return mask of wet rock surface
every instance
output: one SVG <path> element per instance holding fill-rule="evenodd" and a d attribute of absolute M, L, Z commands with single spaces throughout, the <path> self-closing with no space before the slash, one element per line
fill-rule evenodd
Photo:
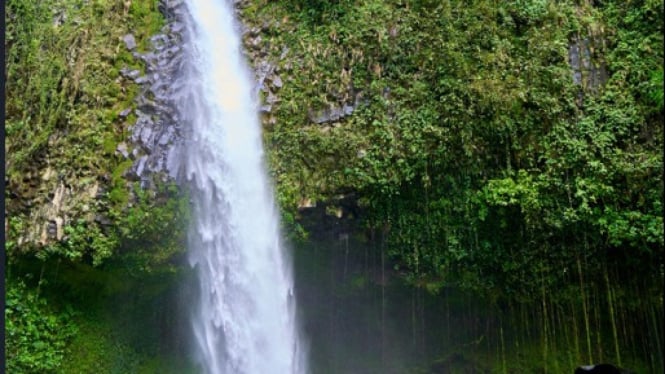
<path fill-rule="evenodd" d="M 570 42 L 568 51 L 569 63 L 572 70 L 572 75 L 573 83 L 580 86 L 583 91 L 594 93 L 598 91 L 604 85 L 608 78 L 607 67 L 603 55 L 605 41 L 602 36 L 592 36 L 582 37 L 578 35 Z"/>
<path fill-rule="evenodd" d="M 289 74 L 292 74 L 292 66 L 297 64 L 297 57 L 291 55 L 289 47 L 280 47 L 271 45 L 271 33 L 277 32 L 282 26 L 279 21 L 265 21 L 260 24 L 251 24 L 241 25 L 245 50 L 248 58 L 252 64 L 256 79 L 255 92 L 257 96 L 263 91 L 263 100 L 258 108 L 262 115 L 262 125 L 274 125 L 277 120 L 274 114 L 280 103 L 279 92 L 289 80 Z M 334 92 L 326 92 L 326 97 L 330 99 L 326 106 L 314 108 L 304 108 L 311 123 L 322 125 L 321 129 L 325 131 L 326 125 L 339 122 L 352 115 L 357 108 L 365 103 L 362 96 L 362 91 L 355 88 L 350 84 L 346 85 L 342 84 L 342 88 Z M 350 80 L 350 73 L 343 69 L 339 81 Z M 243 1 L 236 1 L 236 8 L 241 10 Z M 242 14 L 238 18 L 242 20 Z"/>
<path fill-rule="evenodd" d="M 167 159 L 182 138 L 182 133 L 174 96 L 182 84 L 178 81 L 179 71 L 184 67 L 183 48 L 184 34 L 186 30 L 182 21 L 187 14 L 183 1 L 163 0 L 159 4 L 159 8 L 168 20 L 160 33 L 150 37 L 150 49 L 143 53 L 133 52 L 134 57 L 145 63 L 145 76 L 136 70 L 125 69 L 121 71 L 124 76 L 132 80 L 142 88 L 136 100 L 135 123 L 130 127 L 131 135 L 127 142 L 118 146 L 117 152 L 124 157 L 135 161 L 124 176 L 131 181 L 140 181 L 143 187 L 151 188 L 153 177 L 158 175 L 164 181 L 169 178 Z M 120 115 L 129 115 L 124 110 Z"/>
<path fill-rule="evenodd" d="M 273 114 L 280 101 L 279 92 L 286 84 L 281 75 L 285 72 L 280 70 L 280 65 L 284 62 L 288 55 L 289 49 L 285 46 L 279 55 L 271 54 L 270 38 L 264 35 L 270 32 L 271 28 L 279 27 L 279 22 L 271 23 L 265 22 L 259 25 L 240 24 L 242 32 L 245 52 L 252 66 L 255 77 L 254 93 L 258 98 L 263 91 L 264 98 L 259 107 L 259 111 L 262 115 L 262 125 L 274 125 L 276 122 L 276 118 Z M 236 10 L 238 11 L 243 8 L 246 2 L 242 1 L 235 1 Z M 238 13 L 238 19 L 242 21 L 242 16 Z"/>
<path fill-rule="evenodd" d="M 152 188 L 156 179 L 166 180 L 169 176 L 164 172 L 167 157 L 178 140 L 180 132 L 171 97 L 171 93 L 177 90 L 176 80 L 181 64 L 182 35 L 186 30 L 181 20 L 186 16 L 183 1 L 160 0 L 158 5 L 167 20 L 166 26 L 149 40 L 148 51 L 139 51 L 140 41 L 133 30 L 127 30 L 103 42 L 109 47 L 108 58 L 113 52 L 128 51 L 137 59 L 145 63 L 145 70 L 126 67 L 120 70 L 121 77 L 115 81 L 119 89 L 124 90 L 127 84 L 139 84 L 140 92 L 134 105 L 119 108 L 116 118 L 124 122 L 122 129 L 130 124 L 130 136 L 115 147 L 115 153 L 120 158 L 131 160 L 133 164 L 126 172 L 127 186 L 130 206 L 133 200 L 132 181 L 139 181 L 143 187 Z M 21 170 L 20 174 L 14 174 L 6 179 L 6 230 L 18 251 L 27 253 L 58 241 L 66 240 L 65 228 L 82 223 L 105 230 L 112 224 L 108 214 L 109 205 L 109 193 L 114 187 L 110 171 L 104 172 L 94 163 L 88 166 L 76 167 L 55 160 L 59 157 L 72 157 L 67 153 L 59 150 L 63 139 L 71 135 L 67 129 L 55 129 L 48 139 L 48 147 Z M 59 27 L 68 21 L 68 9 L 55 9 L 52 27 Z M 72 48 L 77 52 L 90 47 L 87 40 Z"/>
<path fill-rule="evenodd" d="M 337 121 L 352 114 L 355 109 L 361 102 L 362 95 L 358 93 L 352 103 L 330 104 L 328 108 L 317 110 L 310 109 L 308 112 L 308 117 L 313 123 L 320 124 Z"/>
<path fill-rule="evenodd" d="M 125 44 L 126 48 L 130 50 L 134 50 L 135 49 L 137 45 L 135 39 L 135 37 L 131 34 L 126 34 L 122 39 Z"/>

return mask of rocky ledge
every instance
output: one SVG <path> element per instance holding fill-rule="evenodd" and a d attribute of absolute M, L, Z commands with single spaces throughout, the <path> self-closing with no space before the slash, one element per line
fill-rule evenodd
<path fill-rule="evenodd" d="M 182 132 L 174 99 L 174 93 L 180 89 L 182 84 L 178 79 L 179 72 L 183 67 L 183 42 L 185 38 L 186 28 L 183 21 L 187 14 L 183 1 L 161 0 L 159 8 L 168 20 L 160 33 L 150 37 L 150 48 L 147 52 L 141 53 L 135 51 L 136 44 L 133 35 L 129 34 L 124 37 L 125 47 L 132 51 L 134 57 L 145 63 L 145 75 L 137 70 L 124 69 L 120 72 L 126 77 L 131 79 L 140 86 L 141 90 L 135 101 L 136 105 L 135 113 L 136 121 L 130 129 L 131 135 L 127 143 L 120 143 L 115 151 L 124 157 L 133 160 L 133 164 L 124 175 L 130 181 L 140 181 L 143 188 L 153 188 L 153 177 L 158 176 L 163 182 L 169 179 L 168 159 L 174 157 L 173 153 L 182 138 Z M 128 116 L 132 109 L 121 112 L 120 116 Z"/>

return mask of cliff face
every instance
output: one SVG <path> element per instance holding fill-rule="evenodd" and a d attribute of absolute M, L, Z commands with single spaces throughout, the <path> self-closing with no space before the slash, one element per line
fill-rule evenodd
<path fill-rule="evenodd" d="M 255 71 L 268 162 L 287 231 L 304 236 L 302 227 L 318 233 L 314 220 L 344 227 L 361 222 L 369 237 L 380 237 L 395 272 L 429 291 L 452 285 L 479 292 L 496 301 L 549 304 L 540 294 L 574 306 L 596 304 L 622 296 L 620 315 L 627 316 L 659 310 L 649 303 L 662 297 L 663 95 L 662 3 L 657 1 L 549 1 L 311 0 L 236 0 L 247 56 Z M 44 269 L 53 269 L 53 284 L 66 283 L 78 299 L 84 284 L 99 284 L 116 291 L 149 280 L 166 285 L 159 276 L 175 273 L 182 252 L 187 205 L 186 191 L 175 189 L 165 167 L 181 131 L 171 109 L 169 91 L 177 90 L 181 34 L 179 1 L 95 0 L 8 0 L 7 4 L 6 73 L 6 210 L 7 251 L 15 282 L 24 275 L 29 287 L 14 286 L 11 300 L 20 300 L 31 289 L 40 290 Z M 20 268 L 18 262 L 39 257 L 42 271 Z M 634 332 L 648 329 L 624 320 Z M 615 320 L 603 311 L 597 314 L 601 320 Z M 58 273 L 61 258 L 69 268 Z M 109 278 L 124 279 L 120 286 Z M 633 335 L 625 341 L 643 341 Z"/>
<path fill-rule="evenodd" d="M 167 1 L 150 5 L 129 1 L 83 3 L 76 1 L 48 1 L 37 4 L 15 0 L 7 5 L 7 133 L 6 226 L 8 233 L 8 253 L 10 258 L 33 253 L 44 259 L 53 254 L 75 260 L 84 259 L 98 264 L 118 250 L 125 235 L 122 231 L 133 230 L 128 221 L 141 204 L 155 204 L 160 185 L 167 184 L 163 163 L 166 150 L 177 138 L 176 127 L 162 90 L 170 81 L 161 78 L 178 69 L 178 25 L 173 22 L 178 5 Z M 152 190 L 139 202 L 135 188 Z"/>
<path fill-rule="evenodd" d="M 638 13 L 621 4 L 512 2 L 497 6 L 479 0 L 468 6 L 424 1 L 317 2 L 293 0 L 281 2 L 236 0 L 248 58 L 255 71 L 268 159 L 285 222 L 293 228 L 302 211 L 317 205 L 338 219 L 363 215 L 371 228 L 390 224 L 396 234 L 417 226 L 429 233 L 427 240 L 413 232 L 395 241 L 396 258 L 413 268 L 404 247 L 434 247 L 440 240 L 477 246 L 476 233 L 493 231 L 484 224 L 487 215 L 520 225 L 553 241 L 565 238 L 582 220 L 594 234 L 596 243 L 636 243 L 626 224 L 651 234 L 660 211 L 653 197 L 659 195 L 661 128 L 655 124 L 662 115 L 662 71 L 657 58 L 663 54 L 652 21 L 663 18 L 661 9 L 647 0 Z M 136 191 L 148 187 L 145 203 L 154 204 L 160 185 L 170 183 L 164 168 L 180 132 L 169 102 L 169 90 L 178 90 L 173 76 L 179 67 L 178 0 L 147 5 L 132 1 L 103 2 L 49 1 L 34 5 L 18 1 L 8 2 L 7 73 L 7 217 L 9 253 L 65 253 L 70 258 L 92 257 L 97 264 L 113 253 L 137 204 Z M 81 238 L 96 244 L 83 249 L 67 242 L 77 230 L 91 233 Z M 445 257 L 419 254 L 432 269 L 441 268 Z M 662 244 L 662 235 L 647 234 L 646 246 Z M 627 169 L 626 165 L 640 159 L 639 173 Z M 420 220 L 422 211 L 438 218 Z M 474 232 L 459 229 L 464 221 Z"/>

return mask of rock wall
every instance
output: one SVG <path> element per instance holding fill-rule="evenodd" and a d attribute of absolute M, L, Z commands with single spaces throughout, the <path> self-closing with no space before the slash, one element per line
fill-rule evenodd
<path fill-rule="evenodd" d="M 110 25 L 98 19 L 82 19 L 78 9 L 61 8 L 55 14 L 51 34 L 71 22 L 80 25 L 81 31 L 76 43 L 63 57 L 73 71 L 66 70 L 61 84 L 80 78 L 68 99 L 71 104 L 68 122 L 56 126 L 48 136 L 46 147 L 29 161 L 17 166 L 11 153 L 15 139 L 8 137 L 9 149 L 5 187 L 7 198 L 5 228 L 12 249 L 21 253 L 38 252 L 44 247 L 67 238 L 67 227 L 78 225 L 99 226 L 103 229 L 114 224 L 110 209 L 124 210 L 124 207 L 112 207 L 110 192 L 114 189 L 126 189 L 119 195 L 127 195 L 126 207 L 132 205 L 135 197 L 132 191 L 134 182 L 140 181 L 143 188 L 153 188 L 155 184 L 169 180 L 166 170 L 166 160 L 170 150 L 179 138 L 178 120 L 174 112 L 169 93 L 177 89 L 175 82 L 181 63 L 182 24 L 177 21 L 183 14 L 183 1 L 161 0 L 158 7 L 167 22 L 160 32 L 150 37 L 148 51 L 139 52 L 142 37 L 133 34 L 142 30 L 131 30 L 128 13 L 131 1 L 117 9 L 112 5 L 104 5 L 112 10 Z M 103 70 L 103 80 L 116 96 L 92 97 L 93 83 L 86 80 L 86 74 L 94 74 L 93 69 Z M 111 112 L 110 118 L 104 120 L 113 126 L 107 129 L 102 121 L 84 123 L 93 130 L 83 135 L 79 133 L 83 124 L 77 122 L 77 115 L 99 116 L 102 111 Z M 130 53 L 135 60 L 115 73 L 114 64 L 122 53 Z M 24 95 L 22 102 L 28 103 L 36 99 L 25 92 L 19 92 L 10 77 L 9 95 Z M 123 103 L 131 94 L 133 85 L 138 85 L 139 91 L 133 102 Z M 128 135 L 118 144 L 113 144 L 119 133 Z M 53 34 L 52 38 L 64 38 L 70 35 Z M 86 27 L 94 25 L 95 35 Z M 17 121 L 10 112 L 8 121 Z M 84 138 L 76 143 L 76 137 Z M 116 158 L 110 157 L 115 151 Z"/>
<path fill-rule="evenodd" d="M 124 69 L 122 73 L 141 87 L 141 91 L 135 101 L 136 106 L 135 113 L 138 120 L 130 127 L 131 135 L 127 141 L 118 145 L 117 152 L 125 158 L 134 162 L 124 175 L 130 181 L 140 181 L 143 188 L 150 188 L 154 186 L 153 179 L 156 175 L 164 182 L 169 179 L 168 157 L 177 157 L 177 144 L 182 140 L 182 129 L 175 109 L 174 94 L 179 90 L 182 83 L 178 80 L 179 72 L 183 67 L 182 46 L 185 28 L 181 20 L 187 16 L 182 1 L 162 0 L 160 4 L 160 8 L 167 20 L 167 24 L 162 28 L 161 33 L 155 35 L 150 38 L 151 49 L 143 54 L 134 51 L 133 34 L 126 35 L 126 47 L 133 52 L 134 57 L 144 62 L 147 72 L 143 75 L 137 70 Z M 128 111 L 120 114 L 127 115 Z"/>

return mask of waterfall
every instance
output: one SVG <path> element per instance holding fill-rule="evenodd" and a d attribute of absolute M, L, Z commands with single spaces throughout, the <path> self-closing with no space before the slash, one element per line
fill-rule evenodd
<path fill-rule="evenodd" d="M 296 321 L 296 310 L 290 257 L 285 252 L 280 236 L 278 214 L 264 164 L 260 123 L 252 76 L 245 64 L 238 25 L 235 20 L 233 5 L 224 0 L 186 0 L 187 10 L 183 66 L 173 98 L 184 133 L 185 143 L 178 166 L 185 174 L 191 194 L 193 221 L 189 236 L 189 261 L 197 273 L 200 289 L 191 318 L 197 358 L 204 373 L 300 374 L 307 372 L 305 354 Z"/>

